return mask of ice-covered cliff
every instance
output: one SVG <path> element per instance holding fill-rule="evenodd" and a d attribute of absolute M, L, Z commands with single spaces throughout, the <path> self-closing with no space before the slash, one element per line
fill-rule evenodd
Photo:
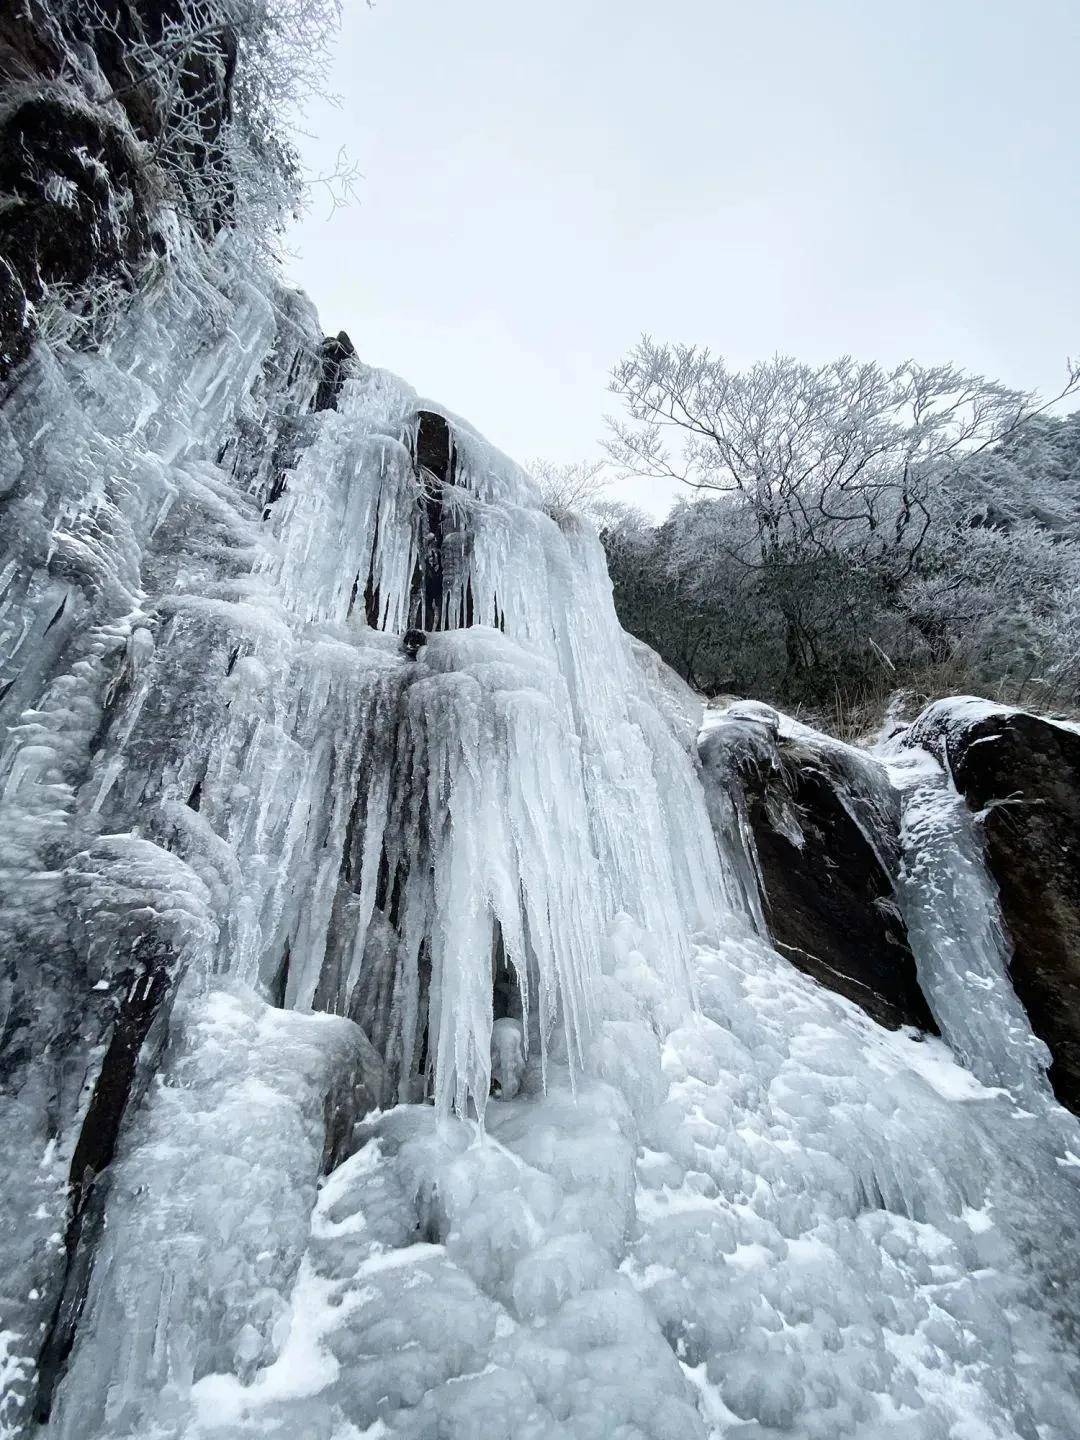
<path fill-rule="evenodd" d="M 547 517 L 528 478 L 466 425 L 321 337 L 314 315 L 226 232 L 208 257 L 181 241 L 96 351 L 35 349 L 0 411 L 0 943 L 0 1201 L 0 1436 L 351 1440 L 366 1436 L 687 1440 L 687 1436 L 1067 1440 L 1075 1435 L 1079 1137 L 1041 1079 L 1045 1063 L 995 949 L 994 893 L 944 775 L 922 751 L 889 762 L 909 804 L 896 893 L 942 1041 L 878 1024 L 798 971 L 767 942 L 744 831 L 710 826 L 687 699 L 617 626 L 600 548 L 586 525 Z"/>

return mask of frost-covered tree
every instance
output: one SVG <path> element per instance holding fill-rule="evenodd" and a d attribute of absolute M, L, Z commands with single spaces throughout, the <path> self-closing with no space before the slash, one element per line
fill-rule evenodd
<path fill-rule="evenodd" d="M 1047 703 L 1067 703 L 1080 692 L 1080 658 L 1077 654 L 1075 618 L 1080 578 L 1080 414 L 1062 418 L 1037 415 L 998 445 L 946 478 L 933 494 L 933 527 L 918 566 L 902 595 L 908 612 L 939 654 L 963 656 L 978 680 L 990 686 L 1007 682 L 1017 699 L 1032 693 Z"/>
<path fill-rule="evenodd" d="M 107 61 L 99 102 L 120 104 L 147 145 L 146 162 L 159 168 L 165 178 L 170 202 L 204 234 L 213 234 L 223 223 L 238 221 L 261 236 L 272 232 L 300 202 L 304 183 L 292 137 L 301 105 L 323 89 L 332 39 L 340 18 L 340 0 L 167 0 L 150 6 L 131 0 L 64 0 L 58 13 L 67 30 Z M 336 177 L 319 177 L 349 186 L 354 173 L 344 161 Z M 80 64 L 78 51 L 68 63 Z"/>
<path fill-rule="evenodd" d="M 608 481 L 603 462 L 555 462 L 538 459 L 528 464 L 526 468 L 538 486 L 545 510 L 558 521 L 571 514 L 593 513 Z"/>
<path fill-rule="evenodd" d="M 604 533 L 621 614 L 694 683 L 817 705 L 861 702 L 918 676 L 929 687 L 964 685 L 1015 693 L 1035 686 L 1049 703 L 1076 693 L 1074 669 L 1065 659 L 1059 616 L 1080 584 L 1080 429 L 1074 419 L 1054 419 L 1037 398 L 946 366 L 927 368 L 911 362 L 892 370 L 844 359 L 816 368 L 781 357 L 739 373 L 697 347 L 661 347 L 646 338 L 615 371 L 612 388 L 625 400 L 626 416 L 612 422 L 611 453 L 624 472 L 680 480 L 697 494 L 648 537 L 626 535 L 626 520 L 614 517 Z M 1063 393 L 1076 389 L 1078 373 L 1070 367 Z"/>
<path fill-rule="evenodd" d="M 316 186 L 337 202 L 349 193 L 356 172 L 343 156 L 330 175 L 305 176 L 294 143 L 300 108 L 323 85 L 339 0 L 19 0 L 0 9 L 0 383 L 22 362 L 38 333 L 48 340 L 97 344 L 123 296 L 158 272 L 160 257 L 195 251 L 227 225 L 239 228 L 263 254 L 275 254 L 283 224 Z"/>
<path fill-rule="evenodd" d="M 611 420 L 610 454 L 625 472 L 678 480 L 699 491 L 736 494 L 749 509 L 754 525 L 734 552 L 747 563 L 762 564 L 795 548 L 800 553 L 841 549 L 853 560 L 911 564 L 931 525 L 930 488 L 1046 408 L 1032 396 L 948 365 L 928 367 L 910 361 L 891 369 L 845 357 L 815 368 L 781 355 L 738 372 L 704 347 L 656 344 L 646 335 L 613 372 L 612 389 L 624 402 L 628 418 Z M 1070 370 L 1065 393 L 1080 384 L 1080 372 Z"/>

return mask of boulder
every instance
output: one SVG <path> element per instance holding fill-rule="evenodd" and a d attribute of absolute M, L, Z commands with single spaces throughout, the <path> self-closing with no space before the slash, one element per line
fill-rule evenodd
<path fill-rule="evenodd" d="M 767 706 L 745 702 L 730 707 L 704 730 L 699 745 L 710 815 L 725 847 L 734 841 L 748 861 L 744 884 L 748 904 L 780 952 L 821 983 L 853 1001 L 889 1029 L 909 1025 L 937 1032 L 918 983 L 915 963 L 895 900 L 894 884 L 899 852 L 899 803 L 882 767 L 871 757 L 803 727 L 786 725 L 782 733 L 779 716 Z"/>
<path fill-rule="evenodd" d="M 949 769 L 957 788 L 980 818 L 987 862 L 999 889 L 1002 917 L 1013 946 L 1011 975 L 1015 992 L 1027 1011 L 1033 1030 L 1048 1046 L 1054 1059 L 1048 1076 L 1060 1101 L 1080 1114 L 1080 727 L 978 700 L 963 698 L 937 702 L 926 709 L 912 727 L 908 740 L 933 752 Z"/>

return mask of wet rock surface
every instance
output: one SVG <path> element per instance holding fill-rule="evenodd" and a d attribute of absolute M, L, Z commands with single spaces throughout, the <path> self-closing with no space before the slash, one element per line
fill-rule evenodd
<path fill-rule="evenodd" d="M 910 740 L 927 748 L 949 767 L 958 790 L 980 817 L 987 861 L 999 888 L 1002 916 L 1013 946 L 1012 982 L 1035 1031 L 1054 1055 L 1049 1077 L 1060 1101 L 1080 1113 L 1080 734 L 1073 728 L 1028 713 L 971 700 L 947 700 L 930 706 L 913 725 Z"/>
<path fill-rule="evenodd" d="M 715 828 L 739 827 L 752 848 L 763 919 L 775 946 L 793 963 L 822 984 L 854 1001 L 875 1019 L 893 1029 L 906 1024 L 937 1031 L 917 980 L 915 963 L 895 901 L 893 878 L 897 861 L 899 805 L 879 764 L 823 737 L 780 735 L 775 714 L 767 707 L 748 703 L 736 706 L 701 737 L 700 750 Z M 731 786 L 736 815 L 724 818 L 725 788 Z"/>

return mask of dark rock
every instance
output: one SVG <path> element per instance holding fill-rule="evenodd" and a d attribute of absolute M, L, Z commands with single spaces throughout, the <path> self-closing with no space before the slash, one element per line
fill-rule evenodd
<path fill-rule="evenodd" d="M 420 629 L 409 629 L 404 635 L 402 641 L 403 648 L 408 658 L 415 661 L 421 648 L 427 643 L 427 635 Z"/>
<path fill-rule="evenodd" d="M 1012 981 L 1036 1034 L 1047 1044 L 1054 1059 L 1048 1075 L 1060 1102 L 1080 1114 L 1080 732 L 1029 713 L 962 699 L 938 702 L 924 711 L 910 731 L 909 741 L 931 750 L 949 767 L 958 790 L 981 818 L 987 862 L 999 888 L 1002 916 L 1013 946 Z"/>
<path fill-rule="evenodd" d="M 453 442 L 451 428 L 446 417 L 435 412 L 419 411 L 417 417 L 416 448 L 416 464 L 421 473 L 429 476 L 440 483 L 453 483 Z"/>
<path fill-rule="evenodd" d="M 436 412 L 419 411 L 415 442 L 415 460 L 420 489 L 419 540 L 417 562 L 412 581 L 410 611 L 414 629 L 437 630 L 442 623 L 443 577 L 443 541 L 447 523 L 443 502 L 444 486 L 453 484 L 455 471 L 452 430 L 446 418 Z"/>
<path fill-rule="evenodd" d="M 320 364 L 319 381 L 312 408 L 316 412 L 334 408 L 347 372 L 348 361 L 355 357 L 355 349 L 348 334 L 342 330 L 336 337 L 326 337 L 322 342 L 319 359 Z"/>
<path fill-rule="evenodd" d="M 22 4 L 0 7 L 0 189 L 6 200 L 0 212 L 0 382 L 7 378 L 28 353 L 36 328 L 35 309 L 51 291 L 64 306 L 78 309 L 98 284 L 131 289 L 139 265 L 165 248 L 156 223 L 165 197 L 208 239 L 230 218 L 232 189 L 215 178 L 227 170 L 222 131 L 229 116 L 238 42 L 229 21 L 200 29 L 198 45 L 182 52 L 176 49 L 176 26 L 192 26 L 191 13 L 182 0 L 99 0 L 97 7 L 55 7 L 42 0 L 22 0 Z M 155 57 L 154 45 L 185 58 L 166 94 L 161 65 L 132 57 Z M 177 124 L 179 111 L 197 116 L 197 124 Z"/>
<path fill-rule="evenodd" d="M 916 967 L 893 894 L 899 843 L 899 804 L 880 766 L 870 758 L 824 737 L 791 738 L 779 735 L 776 714 L 763 705 L 739 704 L 701 738 L 700 751 L 713 826 L 746 849 L 752 870 L 745 883 L 752 907 L 759 891 L 762 916 L 775 947 L 801 970 L 859 1005 L 876 1020 L 892 1029 L 907 1024 L 936 1033 L 936 1027 L 918 984 Z"/>
<path fill-rule="evenodd" d="M 221 134 L 232 112 L 232 92 L 238 52 L 236 18 L 220 0 L 211 0 L 196 12 L 188 0 L 97 0 L 94 8 L 73 6 L 65 16 L 66 39 L 90 49 L 110 88 L 101 100 L 124 113 L 134 135 L 157 152 L 168 152 L 169 170 L 178 193 L 171 198 L 208 240 L 231 218 L 233 197 L 229 186 L 205 185 L 203 176 L 229 168 Z M 182 115 L 195 118 L 193 124 L 178 119 Z"/>
<path fill-rule="evenodd" d="M 70 86 L 49 82 L 0 109 L 0 187 L 9 199 L 0 213 L 0 257 L 5 261 L 0 281 L 0 376 L 5 375 L 23 358 L 33 334 L 30 308 L 40 302 L 51 287 L 77 292 L 95 278 L 126 280 L 134 263 L 147 252 L 159 198 L 131 130 L 103 110 L 90 110 Z"/>
<path fill-rule="evenodd" d="M 113 1027 L 71 1161 L 70 1176 L 71 1201 L 65 1243 L 65 1277 L 54 1312 L 41 1345 L 36 1413 L 40 1423 L 48 1420 L 56 1388 L 71 1351 L 84 1304 L 103 1219 L 108 1172 L 115 1154 L 122 1123 L 136 1097 L 140 1059 L 151 1031 L 173 993 L 172 956 L 148 938 L 132 952 L 133 968 L 120 976 L 116 987 L 119 998 Z M 152 1067 L 147 1065 L 144 1072 L 144 1082 Z"/>

